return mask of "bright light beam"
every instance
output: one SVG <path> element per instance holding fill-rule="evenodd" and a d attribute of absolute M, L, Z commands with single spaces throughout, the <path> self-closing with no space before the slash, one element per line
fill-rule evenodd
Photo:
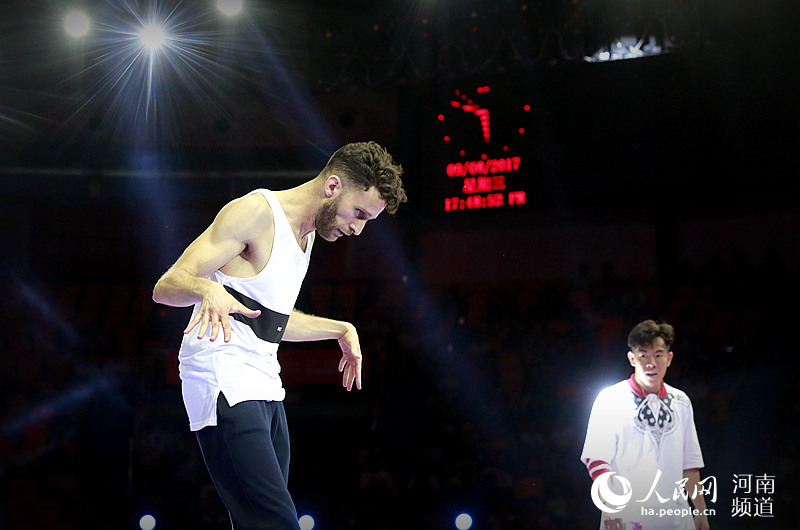
<path fill-rule="evenodd" d="M 162 26 L 158 24 L 147 24 L 138 34 L 141 43 L 152 52 L 156 50 L 166 42 L 167 36 Z"/>
<path fill-rule="evenodd" d="M 158 136 L 170 140 L 176 129 L 174 115 L 177 100 L 184 96 L 177 93 L 175 86 L 192 87 L 189 91 L 201 107 L 213 112 L 233 79 L 241 79 L 241 73 L 218 61 L 215 52 L 224 35 L 218 32 L 204 29 L 205 23 L 215 19 L 211 10 L 189 9 L 197 6 L 179 3 L 170 8 L 158 0 L 144 0 L 134 3 L 129 0 L 119 0 L 120 9 L 101 12 L 104 16 L 98 20 L 98 35 L 85 50 L 84 62 L 87 66 L 80 73 L 86 80 L 86 100 L 69 121 L 100 111 L 106 118 L 105 122 L 117 124 L 116 128 L 104 132 L 114 138 L 126 133 L 131 134 L 138 146 L 153 141 Z M 236 50 L 238 60 L 249 59 L 249 49 Z"/>
<path fill-rule="evenodd" d="M 81 37 L 87 34 L 90 28 L 90 20 L 87 15 L 79 11 L 72 11 L 66 15 L 64 22 L 65 22 L 65 29 L 70 36 L 77 37 Z"/>

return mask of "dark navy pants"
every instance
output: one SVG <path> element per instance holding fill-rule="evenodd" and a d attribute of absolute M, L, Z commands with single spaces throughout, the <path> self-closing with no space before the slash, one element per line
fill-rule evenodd
<path fill-rule="evenodd" d="M 205 462 L 217 490 L 230 515 L 233 530 L 299 530 L 296 509 L 287 487 L 289 470 L 290 444 L 284 407 L 281 401 L 245 401 L 231 407 L 221 392 L 217 402 L 217 426 L 205 427 L 196 433 Z"/>

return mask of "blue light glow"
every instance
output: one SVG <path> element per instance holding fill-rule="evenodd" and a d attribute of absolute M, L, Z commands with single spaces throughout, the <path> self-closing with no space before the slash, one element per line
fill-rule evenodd
<path fill-rule="evenodd" d="M 156 526 L 156 521 L 155 517 L 149 514 L 146 514 L 141 517 L 139 521 L 139 526 L 141 530 L 153 530 Z"/>
<path fill-rule="evenodd" d="M 312 530 L 315 526 L 315 521 L 313 517 L 309 515 L 304 515 L 299 518 L 298 522 L 301 530 Z"/>
<path fill-rule="evenodd" d="M 456 527 L 459 530 L 469 530 L 472 526 L 472 516 L 467 513 L 460 513 L 456 519 Z"/>
<path fill-rule="evenodd" d="M 455 525 L 458 530 L 467 530 L 471 528 L 473 524 L 473 519 L 469 514 L 465 513 L 461 513 L 456 517 L 455 521 Z"/>

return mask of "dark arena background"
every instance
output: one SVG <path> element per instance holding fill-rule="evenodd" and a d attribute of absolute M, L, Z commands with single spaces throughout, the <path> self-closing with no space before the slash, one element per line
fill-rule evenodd
<path fill-rule="evenodd" d="M 591 481 L 579 457 L 592 400 L 601 388 L 628 376 L 626 332 L 643 318 L 663 319 L 676 326 L 675 360 L 665 379 L 691 396 L 708 475 L 717 478 L 712 529 L 799 529 L 797 342 L 800 257 L 797 173 L 800 148 L 797 2 L 764 0 L 350 0 L 246 1 L 236 14 L 236 2 L 144 0 L 4 0 L 0 5 L 0 312 L 0 528 L 12 530 L 220 529 L 230 527 L 184 416 L 176 353 L 190 310 L 158 306 L 150 298 L 155 281 L 226 202 L 258 187 L 287 188 L 313 177 L 336 147 L 350 141 L 377 140 L 403 164 L 410 201 L 394 216 L 382 215 L 358 238 L 317 246 L 298 306 L 303 311 L 349 320 L 358 327 L 365 356 L 365 389 L 348 394 L 340 386 L 336 343 L 285 344 L 280 351 L 293 449 L 290 484 L 305 530 L 595 529 L 601 516 L 590 498 Z M 87 19 L 67 14 L 80 7 Z"/>

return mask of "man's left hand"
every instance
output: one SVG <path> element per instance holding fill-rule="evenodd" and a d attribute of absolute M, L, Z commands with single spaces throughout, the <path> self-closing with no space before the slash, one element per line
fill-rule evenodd
<path fill-rule="evenodd" d="M 359 339 L 355 327 L 348 323 L 346 332 L 337 340 L 343 353 L 338 368 L 343 375 L 343 385 L 348 391 L 352 390 L 353 384 L 360 390 L 362 387 L 362 357 Z"/>

